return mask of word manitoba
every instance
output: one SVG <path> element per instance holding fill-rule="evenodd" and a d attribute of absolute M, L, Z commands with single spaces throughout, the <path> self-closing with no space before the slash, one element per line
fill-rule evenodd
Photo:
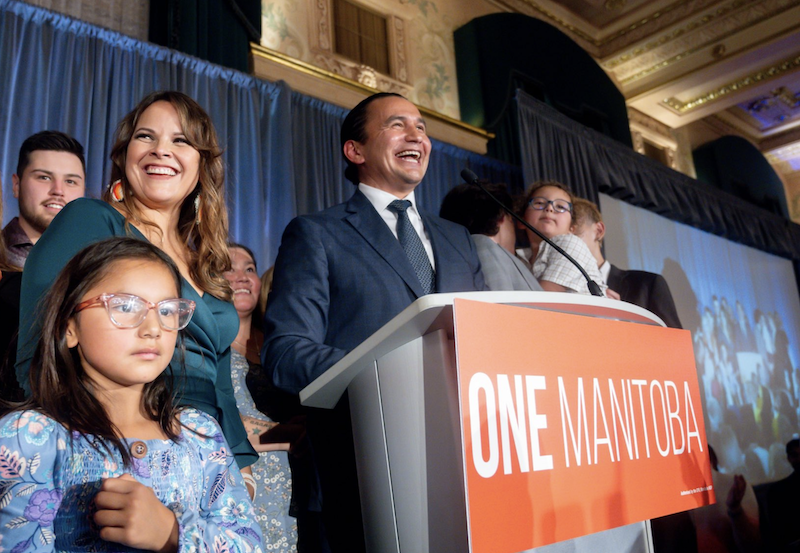
<path fill-rule="evenodd" d="M 667 380 L 578 378 L 568 382 L 560 376 L 548 382 L 545 376 L 497 374 L 494 380 L 487 373 L 477 372 L 469 380 L 468 395 L 470 453 L 477 473 L 483 478 L 491 478 L 499 470 L 501 459 L 503 473 L 551 470 L 558 464 L 567 468 L 626 460 L 634 461 L 657 455 L 664 457 L 692 452 L 692 447 L 703 448 L 698 422 L 703 414 L 695 409 L 688 382 Z"/>

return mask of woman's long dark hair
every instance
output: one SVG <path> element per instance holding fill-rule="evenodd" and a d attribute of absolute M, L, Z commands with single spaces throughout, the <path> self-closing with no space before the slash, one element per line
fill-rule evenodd
<path fill-rule="evenodd" d="M 177 230 L 187 248 L 189 269 L 192 278 L 202 290 L 226 301 L 232 301 L 232 291 L 222 273 L 231 267 L 226 245 L 228 234 L 228 215 L 223 188 L 225 171 L 217 135 L 210 117 L 197 102 L 185 94 L 175 91 L 155 91 L 143 98 L 136 107 L 121 120 L 116 131 L 114 144 L 111 151 L 112 168 L 111 181 L 121 180 L 125 196 L 120 203 L 112 199 L 112 188 L 108 186 L 103 195 L 103 201 L 122 208 L 128 223 L 158 227 L 143 219 L 141 211 L 133 200 L 134 195 L 126 175 L 127 150 L 141 116 L 152 104 L 161 101 L 170 103 L 178 114 L 183 132 L 191 145 L 200 155 L 199 180 L 195 189 L 184 201 L 181 207 Z"/>
<path fill-rule="evenodd" d="M 124 260 L 142 260 L 161 264 L 169 270 L 174 279 L 176 290 L 180 291 L 180 273 L 173 261 L 159 249 L 146 241 L 128 237 L 115 237 L 98 242 L 83 249 L 71 259 L 60 273 L 41 304 L 42 331 L 31 363 L 30 376 L 31 397 L 17 409 L 36 409 L 56 420 L 71 432 L 76 432 L 84 436 L 91 435 L 101 439 L 90 441 L 98 450 L 102 445 L 110 454 L 112 445 L 118 449 L 126 467 L 131 465 L 130 454 L 122 441 L 120 431 L 111 421 L 104 407 L 95 396 L 91 380 L 86 376 L 76 348 L 68 349 L 66 335 L 67 327 L 76 307 L 88 291 L 113 271 L 118 262 Z M 173 401 L 173 371 L 169 366 L 153 381 L 144 385 L 142 401 L 144 413 L 157 423 L 171 440 L 177 437 L 175 418 L 177 411 Z"/>

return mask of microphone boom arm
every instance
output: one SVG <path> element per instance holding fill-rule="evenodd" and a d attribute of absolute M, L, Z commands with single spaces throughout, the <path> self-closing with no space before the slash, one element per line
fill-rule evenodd
<path fill-rule="evenodd" d="M 587 282 L 587 286 L 591 294 L 595 296 L 603 297 L 602 291 L 597 283 L 592 279 L 581 265 L 565 251 L 542 233 L 502 203 L 481 184 L 476 174 L 468 168 L 461 171 L 461 177 L 469 184 L 477 186 L 505 211 L 510 214 L 513 218 L 529 229 L 566 258 L 578 269 Z"/>

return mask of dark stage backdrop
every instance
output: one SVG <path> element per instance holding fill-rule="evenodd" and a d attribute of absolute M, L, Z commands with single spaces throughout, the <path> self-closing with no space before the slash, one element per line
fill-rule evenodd
<path fill-rule="evenodd" d="M 19 146 L 27 136 L 44 129 L 61 130 L 76 137 L 87 150 L 87 196 L 99 197 L 110 176 L 109 154 L 117 122 L 147 93 L 161 89 L 177 89 L 194 97 L 211 115 L 224 149 L 232 238 L 253 248 L 263 269 L 274 261 L 284 227 L 294 216 L 328 207 L 349 197 L 354 187 L 343 178 L 344 164 L 339 145 L 339 127 L 347 110 L 291 91 L 285 83 L 271 83 L 170 50 L 13 0 L 0 0 L 0 176 L 3 182 L 4 224 L 18 213 L 11 189 L 11 176 L 15 171 Z M 460 181 L 459 172 L 465 167 L 516 187 L 522 186 L 519 169 L 435 140 L 428 176 L 419 189 L 420 205 L 436 214 L 446 191 Z"/>
<path fill-rule="evenodd" d="M 597 195 L 601 192 L 680 222 L 777 255 L 800 262 L 800 226 L 730 194 L 673 170 L 636 152 L 631 148 L 574 121 L 518 89 L 516 103 L 521 149 L 522 168 L 525 182 L 546 179 L 554 179 L 566 183 L 579 195 L 596 201 Z"/>

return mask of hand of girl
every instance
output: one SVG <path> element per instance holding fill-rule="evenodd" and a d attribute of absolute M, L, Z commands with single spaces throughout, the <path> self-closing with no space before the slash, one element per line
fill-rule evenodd
<path fill-rule="evenodd" d="M 176 552 L 178 545 L 178 524 L 174 513 L 161 503 L 154 493 L 152 489 L 140 483 L 127 473 L 119 477 L 105 479 L 95 499 L 97 510 L 94 516 L 94 522 L 101 527 L 100 537 L 104 540 L 146 550 L 162 552 Z"/>

